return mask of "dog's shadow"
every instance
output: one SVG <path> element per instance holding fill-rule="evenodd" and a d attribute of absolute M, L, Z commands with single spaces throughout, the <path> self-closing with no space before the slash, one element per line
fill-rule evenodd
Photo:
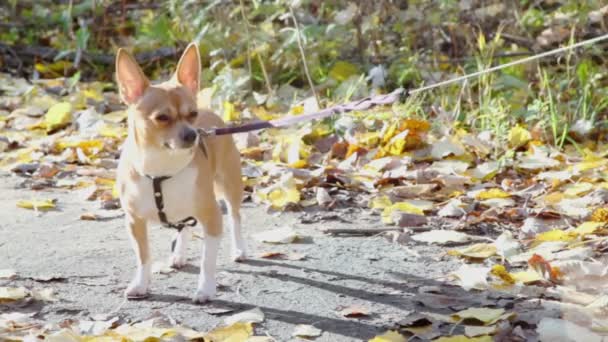
<path fill-rule="evenodd" d="M 450 307 L 466 307 L 480 305 L 482 298 L 477 294 L 465 291 L 459 287 L 450 286 L 436 280 L 400 273 L 394 275 L 398 278 L 405 281 L 395 281 L 374 279 L 361 276 L 319 269 L 314 269 L 285 262 L 280 262 L 267 260 L 249 259 L 236 266 L 228 267 L 225 271 L 231 273 L 271 278 L 282 283 L 293 283 L 316 288 L 343 296 L 393 307 L 406 312 L 414 310 L 449 312 Z M 378 323 L 373 319 L 342 319 L 338 316 L 334 317 L 321 316 L 298 311 L 255 305 L 248 303 L 215 299 L 211 305 L 216 305 L 237 311 L 247 310 L 258 306 L 268 319 L 274 320 L 296 325 L 301 324 L 313 325 L 321 330 L 357 339 L 363 338 L 367 339 L 392 327 L 388 323 Z M 318 273 L 334 279 L 351 280 L 369 284 L 371 288 L 379 286 L 391 289 L 391 293 L 373 291 L 359 287 L 341 285 L 329 280 L 323 281 L 293 275 L 276 271 L 282 269 L 290 269 L 312 273 Z M 189 297 L 166 294 L 153 294 L 146 300 L 153 301 L 171 303 L 179 302 L 183 304 L 191 303 L 192 306 L 200 306 L 193 303 Z M 442 294 L 425 294 L 418 293 L 419 286 L 440 286 L 442 290 Z M 179 271 L 198 274 L 199 268 L 192 265 L 187 265 Z M 429 308 L 424 306 L 425 300 L 438 302 L 442 307 Z M 272 267 L 272 272 L 267 270 Z"/>

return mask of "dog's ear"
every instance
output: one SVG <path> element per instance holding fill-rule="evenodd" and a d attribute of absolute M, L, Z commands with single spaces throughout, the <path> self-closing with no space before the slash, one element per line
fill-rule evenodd
<path fill-rule="evenodd" d="M 185 50 L 178 63 L 176 70 L 175 77 L 178 82 L 189 89 L 195 96 L 198 93 L 199 89 L 201 66 L 200 56 L 198 46 L 196 43 L 190 43 Z"/>
<path fill-rule="evenodd" d="M 128 52 L 121 48 L 117 50 L 116 63 L 116 77 L 121 98 L 127 104 L 135 104 L 143 94 L 149 85 L 149 81 L 133 57 Z"/>

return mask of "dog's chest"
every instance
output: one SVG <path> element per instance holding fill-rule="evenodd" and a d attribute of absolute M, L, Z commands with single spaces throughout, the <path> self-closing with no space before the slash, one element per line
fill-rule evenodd
<path fill-rule="evenodd" d="M 170 223 L 174 223 L 186 218 L 186 217 L 194 215 L 197 190 L 196 178 L 198 173 L 196 167 L 188 167 L 177 174 L 161 182 L 163 209 Z M 155 199 L 156 195 L 154 191 L 152 180 L 146 177 L 141 177 L 134 185 L 137 197 L 135 208 L 139 215 L 151 222 L 159 223 L 158 210 Z"/>

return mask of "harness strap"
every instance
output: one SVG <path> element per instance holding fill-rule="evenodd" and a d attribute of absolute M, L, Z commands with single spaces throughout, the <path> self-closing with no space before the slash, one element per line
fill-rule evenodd
<path fill-rule="evenodd" d="M 164 211 L 164 205 L 162 187 L 162 182 L 170 178 L 169 176 L 152 177 L 152 176 L 147 175 L 145 176 L 152 180 L 154 200 L 158 212 L 158 216 L 161 223 L 163 227 L 175 229 L 179 232 L 186 226 L 192 227 L 196 225 L 197 221 L 194 217 L 190 216 L 175 223 L 168 222 L 166 214 Z"/>

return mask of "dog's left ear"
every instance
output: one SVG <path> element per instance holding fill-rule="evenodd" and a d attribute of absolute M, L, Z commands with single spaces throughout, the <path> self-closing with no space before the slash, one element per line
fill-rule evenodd
<path fill-rule="evenodd" d="M 200 81 L 201 65 L 200 56 L 198 46 L 196 43 L 190 43 L 185 50 L 178 63 L 176 70 L 175 77 L 178 82 L 189 89 L 194 95 L 198 94 Z"/>

